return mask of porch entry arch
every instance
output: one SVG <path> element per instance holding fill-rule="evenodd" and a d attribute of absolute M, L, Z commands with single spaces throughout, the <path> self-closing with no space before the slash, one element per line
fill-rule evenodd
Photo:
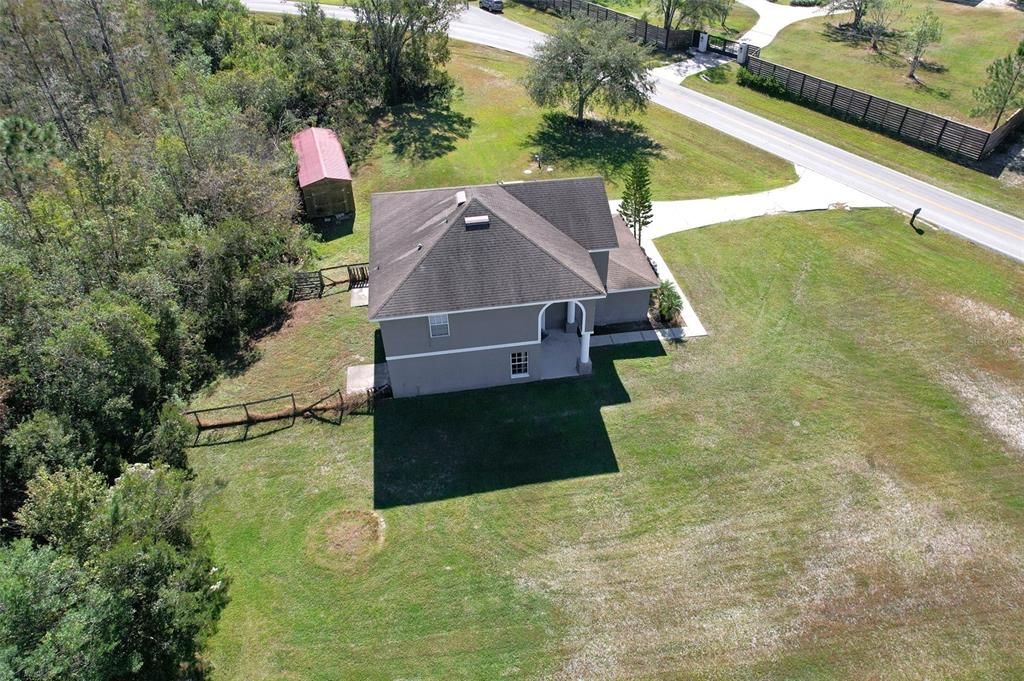
<path fill-rule="evenodd" d="M 563 303 L 567 305 L 567 321 L 572 324 L 575 320 L 575 315 L 577 307 L 580 311 L 581 316 L 580 329 L 582 330 L 586 328 L 586 309 L 579 300 L 571 300 L 569 301 L 563 301 L 549 302 L 542 307 L 538 314 L 538 331 L 537 336 L 538 342 L 542 342 L 543 334 L 545 314 L 549 306 Z M 584 331 L 583 333 L 589 333 Z"/>

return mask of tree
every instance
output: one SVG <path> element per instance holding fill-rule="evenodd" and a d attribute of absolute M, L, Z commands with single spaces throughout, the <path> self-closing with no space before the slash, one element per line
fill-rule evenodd
<path fill-rule="evenodd" d="M 30 681 L 69 678 L 103 681 L 170 681 L 193 677 L 197 652 L 226 604 L 227 581 L 213 562 L 209 543 L 196 517 L 203 495 L 183 473 L 163 466 L 136 465 L 125 468 L 110 489 L 97 474 L 81 469 L 41 475 L 30 483 L 28 499 L 17 517 L 20 524 L 37 545 L 25 540 L 0 549 L 0 677 Z"/>
<path fill-rule="evenodd" d="M 906 50 L 909 54 L 910 66 L 908 73 L 909 78 L 916 80 L 916 71 L 928 47 L 940 41 L 943 33 L 942 25 L 938 17 L 929 6 L 924 12 L 916 17 L 907 33 L 904 44 Z"/>
<path fill-rule="evenodd" d="M 663 23 L 663 28 L 667 31 L 675 27 L 675 18 L 682 0 L 658 0 L 658 9 L 662 15 Z"/>
<path fill-rule="evenodd" d="M 366 51 L 368 73 L 377 75 L 383 79 L 381 86 L 385 102 L 391 106 L 422 94 L 444 77 L 437 67 L 446 62 L 449 56 L 447 31 L 450 23 L 464 7 L 463 0 L 355 0 L 354 7 L 357 19 L 356 33 Z"/>
<path fill-rule="evenodd" d="M 680 0 L 678 7 L 679 11 L 677 26 L 685 26 L 700 30 L 712 25 L 724 26 L 735 0 Z"/>
<path fill-rule="evenodd" d="M 908 0 L 874 0 L 868 9 L 866 17 L 865 29 L 871 40 L 871 47 L 875 52 L 879 51 L 879 41 L 890 34 L 903 18 L 908 10 L 909 5 Z"/>
<path fill-rule="evenodd" d="M 974 90 L 974 96 L 978 104 L 972 112 L 974 116 L 996 115 L 993 130 L 997 128 L 1007 109 L 1024 106 L 1024 40 L 1020 41 L 1014 53 L 998 59 L 989 65 L 987 69 L 988 79 L 984 86 Z"/>
<path fill-rule="evenodd" d="M 849 25 L 854 31 L 859 32 L 862 30 L 862 23 L 869 10 L 876 0 L 829 0 L 826 6 L 829 16 L 842 13 L 853 12 L 853 17 Z"/>
<path fill-rule="evenodd" d="M 648 165 L 646 159 L 638 158 L 631 163 L 625 182 L 622 200 L 618 209 L 620 215 L 639 243 L 641 242 L 643 228 L 649 225 L 653 219 L 653 208 L 651 198 L 651 189 Z"/>
<path fill-rule="evenodd" d="M 8 181 L 23 210 L 28 212 L 29 185 L 50 157 L 56 146 L 56 129 L 51 125 L 39 125 L 30 120 L 19 117 L 0 118 L 0 156 L 4 162 L 0 170 L 0 176 Z"/>
<path fill-rule="evenodd" d="M 539 105 L 549 107 L 568 104 L 579 122 L 583 121 L 587 105 L 591 101 L 601 104 L 614 113 L 642 110 L 654 88 L 653 80 L 647 75 L 648 48 L 630 39 L 621 25 L 584 18 L 573 18 L 561 24 L 558 30 L 541 44 L 525 78 L 526 88 L 532 100 Z"/>
<path fill-rule="evenodd" d="M 734 0 L 659 0 L 658 8 L 663 20 L 663 27 L 667 30 L 675 29 L 683 25 L 696 29 L 702 29 L 709 25 L 716 24 L 724 26 L 727 18 L 734 4 Z"/>

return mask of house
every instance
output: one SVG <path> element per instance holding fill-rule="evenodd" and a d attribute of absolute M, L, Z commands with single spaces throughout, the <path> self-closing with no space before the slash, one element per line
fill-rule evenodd
<path fill-rule="evenodd" d="M 392 389 L 396 397 L 443 392 L 586 374 L 591 372 L 590 342 L 595 326 L 646 320 L 650 292 L 659 282 L 646 257 L 621 220 L 611 214 L 602 178 L 591 178 L 522 182 L 374 194 L 371 198 L 369 316 L 380 327 Z"/>
<path fill-rule="evenodd" d="M 351 174 L 340 142 L 333 131 L 325 128 L 308 128 L 295 134 L 291 139 L 297 157 L 298 173 L 298 183 L 302 194 L 306 215 L 309 219 L 320 219 L 353 214 L 355 210 Z"/>

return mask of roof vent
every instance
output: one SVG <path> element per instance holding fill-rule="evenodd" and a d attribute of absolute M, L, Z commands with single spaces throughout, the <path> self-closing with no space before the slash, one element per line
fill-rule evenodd
<path fill-rule="evenodd" d="M 460 206 L 466 203 L 467 199 L 466 191 L 461 190 L 455 193 L 455 197 L 457 205 Z"/>
<path fill-rule="evenodd" d="M 478 216 L 468 216 L 464 219 L 467 230 L 472 230 L 487 229 L 489 226 L 489 215 L 480 215 Z"/>

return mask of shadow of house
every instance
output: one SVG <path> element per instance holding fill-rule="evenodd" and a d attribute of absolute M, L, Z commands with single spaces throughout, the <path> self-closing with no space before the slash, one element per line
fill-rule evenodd
<path fill-rule="evenodd" d="M 385 401 L 378 404 L 374 417 L 374 507 L 385 508 L 441 500 L 525 485 L 619 472 L 618 464 L 601 413 L 601 408 L 631 401 L 615 370 L 614 362 L 666 354 L 660 343 L 648 342 L 593 350 L 594 373 L 589 378 L 546 381 L 488 389 Z"/>
<path fill-rule="evenodd" d="M 586 120 L 581 123 L 572 117 L 560 112 L 552 112 L 544 115 L 541 125 L 524 139 L 524 147 L 540 152 L 545 161 L 560 163 L 571 168 L 582 166 L 596 168 L 599 174 L 608 177 L 617 175 L 636 158 L 655 158 L 661 155 L 662 146 L 646 135 L 644 127 L 635 122 Z"/>

